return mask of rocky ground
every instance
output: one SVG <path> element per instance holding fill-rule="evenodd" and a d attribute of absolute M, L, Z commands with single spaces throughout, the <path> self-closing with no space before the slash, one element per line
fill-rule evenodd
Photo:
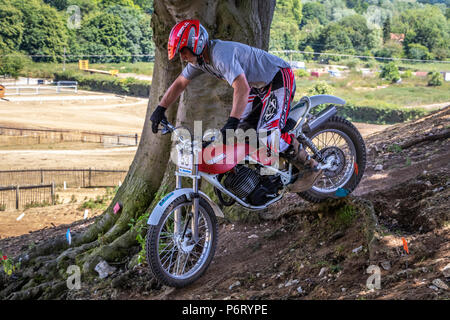
<path fill-rule="evenodd" d="M 136 265 L 135 261 L 123 261 L 112 266 L 115 270 L 106 278 L 82 283 L 80 290 L 72 290 L 58 298 L 67 299 L 300 299 L 450 299 L 450 275 L 449 170 L 450 150 L 449 146 L 450 106 L 421 119 L 393 126 L 365 138 L 368 154 L 367 170 L 360 185 L 351 196 L 323 205 L 310 205 L 296 195 L 288 195 L 283 202 L 264 212 L 251 214 L 244 222 L 220 221 L 219 242 L 214 259 L 204 276 L 188 288 L 174 289 L 165 287 L 152 280 L 147 265 Z M 54 228 L 55 235 L 62 236 L 62 229 Z M 1 239 L 0 247 L 5 244 L 6 239 Z M 80 230 L 86 226 L 77 223 Z M 367 284 L 376 286 L 370 290 Z"/>

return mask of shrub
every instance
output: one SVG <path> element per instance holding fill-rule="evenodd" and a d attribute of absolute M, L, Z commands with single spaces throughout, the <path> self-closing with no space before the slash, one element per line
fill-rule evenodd
<path fill-rule="evenodd" d="M 412 43 L 408 45 L 408 58 L 412 59 L 423 60 L 430 60 L 432 57 L 427 47 L 417 43 Z"/>
<path fill-rule="evenodd" d="M 350 59 L 346 60 L 342 63 L 351 69 L 355 69 L 359 64 L 360 63 L 359 59 Z"/>
<path fill-rule="evenodd" d="M 29 64 L 30 60 L 27 56 L 17 53 L 13 53 L 15 54 L 0 56 L 0 75 L 8 75 L 16 79 L 17 79 L 20 73 L 24 67 L 28 64 Z"/>
<path fill-rule="evenodd" d="M 376 124 L 391 124 L 403 122 L 421 117 L 427 114 L 426 110 L 418 108 L 402 108 L 396 105 L 392 104 L 379 102 L 375 105 L 356 105 L 348 103 L 346 105 L 337 107 L 339 115 L 352 121 Z"/>
<path fill-rule="evenodd" d="M 307 94 L 309 95 L 328 94 L 333 94 L 333 88 L 327 82 L 323 81 L 317 81 L 312 87 L 307 90 Z"/>
<path fill-rule="evenodd" d="M 310 73 L 303 69 L 298 69 L 295 71 L 295 75 L 300 78 L 307 77 L 311 76 L 310 75 Z"/>
<path fill-rule="evenodd" d="M 67 71 L 63 72 L 55 72 L 55 81 L 64 80 L 68 80 L 77 81 L 79 86 L 84 89 L 89 90 L 105 92 L 148 98 L 150 90 L 150 82 L 136 79 L 130 77 L 123 79 L 107 75 L 88 75 L 75 71 Z"/>
<path fill-rule="evenodd" d="M 403 74 L 403 78 L 411 78 L 412 76 L 412 71 L 408 69 L 409 70 L 406 70 Z"/>
<path fill-rule="evenodd" d="M 400 78 L 400 76 L 399 71 L 397 66 L 394 62 L 390 62 L 383 66 L 379 77 L 387 80 L 393 83 L 397 82 Z"/>
<path fill-rule="evenodd" d="M 429 72 L 427 76 L 428 76 L 428 86 L 441 86 L 443 83 L 443 77 L 439 72 L 435 71 L 433 72 Z"/>

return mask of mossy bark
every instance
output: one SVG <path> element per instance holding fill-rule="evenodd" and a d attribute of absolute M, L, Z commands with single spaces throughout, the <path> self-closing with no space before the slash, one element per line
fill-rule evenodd
<path fill-rule="evenodd" d="M 64 237 L 52 239 L 20 256 L 23 270 L 18 276 L 23 278 L 21 284 L 12 289 L 0 291 L 0 298 L 25 298 L 29 294 L 35 298 L 45 293 L 46 298 L 52 296 L 50 292 L 53 283 L 49 281 L 34 287 L 30 281 L 40 270 L 52 269 L 51 276 L 67 277 L 66 268 L 71 264 L 78 264 L 86 277 L 92 276 L 96 265 L 101 260 L 118 261 L 130 254 L 129 248 L 137 245 L 136 237 L 145 221 L 141 220 L 140 225 L 130 228 L 130 221 L 139 217 L 152 209 L 157 200 L 155 196 L 173 188 L 173 173 L 174 165 L 169 160 L 171 144 L 170 135 L 152 134 L 150 116 L 165 92 L 184 67 L 179 57 L 168 62 L 167 51 L 167 41 L 170 31 L 174 24 L 184 19 L 199 19 L 208 31 L 211 39 L 238 41 L 267 50 L 271 22 L 276 0 L 265 1 L 197 0 L 192 1 L 176 0 L 155 0 L 152 18 L 152 26 L 156 50 L 154 72 L 145 122 L 137 152 L 123 183 L 109 206 L 96 222 L 81 234 L 74 234 L 70 248 Z M 226 83 L 207 75 L 202 75 L 193 80 L 177 102 L 169 108 L 166 114 L 170 122 L 193 128 L 193 122 L 197 120 L 203 123 L 203 131 L 209 128 L 219 128 L 224 124 L 230 113 L 232 104 L 232 88 Z M 120 201 L 123 205 L 122 210 L 115 215 L 113 208 Z M 20 288 L 28 283 L 26 291 Z M 61 288 L 58 281 L 57 289 L 59 293 Z M 10 292 L 22 292 L 15 295 Z"/>

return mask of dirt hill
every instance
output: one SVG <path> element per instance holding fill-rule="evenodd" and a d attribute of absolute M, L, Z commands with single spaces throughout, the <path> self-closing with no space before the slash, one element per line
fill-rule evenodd
<path fill-rule="evenodd" d="M 78 299 L 446 299 L 450 298 L 448 273 L 443 271 L 450 263 L 449 185 L 450 133 L 450 106 L 419 120 L 396 125 L 367 137 L 368 163 L 365 175 L 360 185 L 350 197 L 319 205 L 311 205 L 295 195 L 289 195 L 274 207 L 262 212 L 250 215 L 247 222 L 233 223 L 222 219 L 219 231 L 219 243 L 213 262 L 203 277 L 187 288 L 177 289 L 162 287 L 151 278 L 146 266 L 129 267 L 128 260 L 116 266 L 118 270 L 105 280 L 82 284 L 82 289 L 70 291 L 61 298 Z M 380 270 L 379 289 L 368 289 L 366 285 L 374 276 L 371 270 Z M 63 231 L 67 226 L 54 228 L 55 235 L 63 236 Z M 7 245 L 11 239 L 1 239 L 0 247 Z M 49 237 L 52 229 L 46 229 L 45 237 Z M 26 243 L 29 234 L 20 239 Z M 78 224 L 75 228 L 81 229 L 86 226 Z"/>

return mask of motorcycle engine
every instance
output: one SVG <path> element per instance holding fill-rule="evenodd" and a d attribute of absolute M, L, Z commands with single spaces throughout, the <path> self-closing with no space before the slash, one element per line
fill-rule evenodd
<path fill-rule="evenodd" d="M 255 171 L 247 167 L 242 165 L 238 165 L 227 175 L 224 181 L 224 186 L 229 190 L 235 195 L 241 199 L 245 199 L 255 188 L 259 184 L 260 178 L 259 174 Z"/>
<path fill-rule="evenodd" d="M 243 165 L 239 165 L 226 175 L 223 185 L 235 195 L 253 205 L 258 206 L 263 205 L 272 199 L 278 196 L 278 192 L 282 185 L 281 179 L 277 176 L 262 176 L 255 170 Z"/>

